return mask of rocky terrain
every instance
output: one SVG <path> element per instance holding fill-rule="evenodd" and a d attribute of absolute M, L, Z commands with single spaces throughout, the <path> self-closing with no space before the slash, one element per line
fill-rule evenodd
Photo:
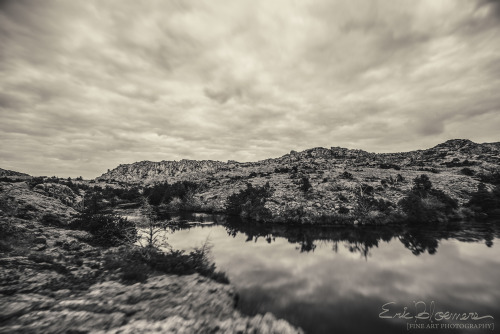
<path fill-rule="evenodd" d="M 470 199 L 470 194 L 476 191 L 482 175 L 500 171 L 500 143 L 477 144 L 469 140 L 458 139 L 445 142 L 430 149 L 398 153 L 377 154 L 337 147 L 328 148 L 315 148 L 299 152 L 293 151 L 281 157 L 255 162 L 240 163 L 235 161 L 224 162 L 187 160 L 154 162 L 144 161 L 126 165 L 121 165 L 97 178 L 96 181 L 111 184 L 146 186 L 163 182 L 174 183 L 180 181 L 190 181 L 201 185 L 191 200 L 198 209 L 210 211 L 224 211 L 227 198 L 232 194 L 245 188 L 248 182 L 257 187 L 268 183 L 274 191 L 271 197 L 265 204 L 273 216 L 273 221 L 281 221 L 291 212 L 299 211 L 311 219 L 344 210 L 353 210 L 361 188 L 374 187 L 374 198 L 396 203 L 412 186 L 412 180 L 418 175 L 427 174 L 435 188 L 443 191 L 463 205 Z M 305 178 L 311 187 L 305 191 L 302 186 Z"/>
<path fill-rule="evenodd" d="M 11 182 L 0 182 L 0 214 L 18 217 L 25 219 L 38 219 L 47 214 L 56 214 L 64 219 L 68 219 L 77 213 L 70 204 L 78 202 L 79 196 L 66 186 L 57 184 L 40 184 L 31 189 L 27 183 L 23 182 L 9 183 Z"/>
<path fill-rule="evenodd" d="M 105 249 L 91 244 L 89 232 L 69 229 L 65 226 L 76 212 L 69 204 L 65 204 L 70 193 L 68 189 L 55 186 L 63 196 L 53 196 L 52 185 L 31 187 L 23 182 L 11 183 L 1 182 L 0 190 L 0 333 L 277 333 L 303 333 L 283 320 L 278 320 L 271 314 L 250 317 L 243 315 L 235 309 L 238 293 L 229 285 L 221 284 L 196 274 L 184 276 L 153 274 L 143 283 L 127 284 L 121 280 L 119 272 L 106 266 L 107 255 L 124 251 L 113 247 Z"/>
<path fill-rule="evenodd" d="M 15 172 L 17 171 L 8 170 L 0 168 L 0 178 L 5 177 L 9 177 L 19 179 L 17 178 L 22 179 L 30 178 L 30 175 L 25 173 Z"/>

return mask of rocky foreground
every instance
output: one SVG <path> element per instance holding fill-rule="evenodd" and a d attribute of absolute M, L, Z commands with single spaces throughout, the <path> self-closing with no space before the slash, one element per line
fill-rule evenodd
<path fill-rule="evenodd" d="M 51 226 L 47 214 L 58 217 L 57 222 L 63 222 L 73 213 L 73 209 L 63 204 L 58 198 L 46 196 L 35 190 L 31 190 L 23 183 L 1 183 L 0 195 L 0 333 L 303 333 L 283 320 L 278 320 L 270 314 L 247 317 L 235 309 L 237 294 L 233 287 L 215 282 L 197 274 L 184 276 L 153 274 L 144 283 L 126 284 L 120 280 L 119 273 L 106 267 L 105 263 L 107 254 L 120 251 L 115 248 L 105 249 L 91 245 L 88 232 L 73 230 L 58 226 Z"/>

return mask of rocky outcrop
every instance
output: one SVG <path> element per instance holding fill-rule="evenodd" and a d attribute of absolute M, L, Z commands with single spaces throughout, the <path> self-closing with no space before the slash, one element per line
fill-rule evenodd
<path fill-rule="evenodd" d="M 33 189 L 33 191 L 39 193 L 48 197 L 52 197 L 60 200 L 63 204 L 74 207 L 82 200 L 82 196 L 80 194 L 76 194 L 72 189 L 65 185 L 56 183 L 42 183 L 36 185 Z"/>
<path fill-rule="evenodd" d="M 215 173 L 225 166 L 225 163 L 217 161 L 205 160 L 201 161 L 191 160 L 181 160 L 179 161 L 165 161 L 157 162 L 143 161 L 131 164 L 124 165 L 120 165 L 116 168 L 102 175 L 98 180 L 110 180 L 121 181 L 131 183 L 145 183 L 147 184 L 160 181 L 164 181 L 181 176 L 185 179 L 197 178 Z"/>
<path fill-rule="evenodd" d="M 38 188 L 34 190 L 30 189 L 27 183 L 23 182 L 12 183 L 8 182 L 0 182 L 0 215 L 14 216 L 26 219 L 38 219 L 47 214 L 52 214 L 60 217 L 64 219 L 68 219 L 77 213 L 75 210 L 67 205 L 57 196 L 49 197 L 47 192 L 42 188 Z M 73 202 L 77 198 L 74 194 L 70 196 L 71 189 L 65 189 L 63 185 L 58 185 L 53 189 L 57 188 L 60 192 L 58 194 L 64 198 L 71 198 Z"/>

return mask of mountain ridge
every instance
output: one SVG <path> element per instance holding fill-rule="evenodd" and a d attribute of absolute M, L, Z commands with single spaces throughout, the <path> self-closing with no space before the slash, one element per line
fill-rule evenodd
<path fill-rule="evenodd" d="M 342 161 L 346 166 L 369 166 L 374 167 L 386 164 L 397 164 L 401 167 L 424 167 L 435 168 L 437 164 L 452 163 L 453 159 L 472 160 L 474 164 L 482 165 L 488 169 L 500 164 L 500 142 L 478 144 L 467 139 L 451 139 L 428 149 L 391 153 L 377 153 L 369 152 L 359 149 L 351 149 L 340 147 L 333 147 L 329 148 L 319 147 L 312 148 L 301 151 L 293 151 L 278 158 L 270 158 L 253 162 L 239 162 L 231 159 L 226 162 L 214 160 L 195 160 L 191 159 L 152 161 L 141 161 L 128 164 L 122 164 L 96 178 L 95 181 L 113 181 L 139 183 L 150 183 L 168 181 L 169 178 L 175 178 L 184 173 L 186 177 L 201 173 L 205 175 L 239 167 L 264 167 L 271 164 L 281 164 L 285 165 L 298 163 L 302 160 L 313 159 L 324 159 Z M 453 152 L 458 155 L 453 157 Z M 451 161 L 446 157 L 452 157 Z"/>

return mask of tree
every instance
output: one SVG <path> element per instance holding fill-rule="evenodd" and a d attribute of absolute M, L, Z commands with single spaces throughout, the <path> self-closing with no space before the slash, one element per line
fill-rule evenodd
<path fill-rule="evenodd" d="M 142 215 L 145 226 L 145 232 L 138 240 L 139 243 L 143 248 L 150 249 L 162 247 L 168 247 L 168 243 L 166 242 L 165 229 L 162 228 L 160 224 L 157 223 L 157 216 L 152 205 L 151 205 L 146 197 L 142 197 L 142 202 L 140 210 Z M 148 254 L 143 254 L 146 256 Z"/>
<path fill-rule="evenodd" d="M 428 193 L 431 189 L 432 188 L 432 184 L 429 178 L 426 174 L 422 174 L 414 179 L 413 182 L 413 186 L 412 190 L 419 193 L 421 197 L 426 197 Z"/>
<path fill-rule="evenodd" d="M 312 190 L 312 186 L 309 179 L 310 178 L 305 175 L 303 176 L 302 176 L 299 187 L 299 189 L 305 193 L 307 193 L 311 188 Z"/>

